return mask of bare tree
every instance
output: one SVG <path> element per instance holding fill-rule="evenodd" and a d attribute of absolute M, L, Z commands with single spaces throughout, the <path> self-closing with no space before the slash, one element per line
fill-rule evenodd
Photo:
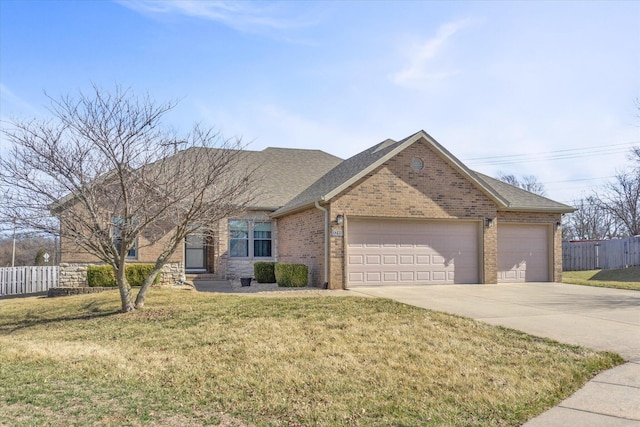
<path fill-rule="evenodd" d="M 507 174 L 502 172 L 498 172 L 497 179 L 519 188 L 523 189 L 532 193 L 542 196 L 546 194 L 543 183 L 538 182 L 536 177 L 532 175 L 524 176 L 521 179 L 512 174 Z"/>
<path fill-rule="evenodd" d="M 563 240 L 594 240 L 609 239 L 619 237 L 619 221 L 600 205 L 597 198 L 593 196 L 588 197 L 574 202 L 575 212 L 569 214 L 563 218 Z"/>
<path fill-rule="evenodd" d="M 615 218 L 620 221 L 626 234 L 630 236 L 640 235 L 640 167 L 619 171 L 615 176 L 614 180 L 606 184 L 597 194 L 598 205 Z"/>
<path fill-rule="evenodd" d="M 188 135 L 178 138 L 175 133 L 161 126 L 163 117 L 176 106 L 175 102 L 158 104 L 147 96 L 138 97 L 131 90 L 118 87 L 111 93 L 94 86 L 89 96 L 81 93 L 76 97 L 50 98 L 51 120 L 10 121 L 2 131 L 12 145 L 10 155 L 0 158 L 0 182 L 6 186 L 6 200 L 0 208 L 0 214 L 22 228 L 59 234 L 63 241 L 92 255 L 113 268 L 119 288 L 123 311 L 127 312 L 143 306 L 147 290 L 170 257 L 183 243 L 185 237 L 201 226 L 211 224 L 243 210 L 250 200 L 252 171 L 241 166 L 242 146 L 240 139 L 225 140 L 216 132 L 196 125 Z M 135 299 L 125 275 L 128 251 L 141 242 L 147 245 L 160 244 L 162 249 L 156 260 L 152 274 L 145 281 Z"/>
<path fill-rule="evenodd" d="M 602 189 L 597 192 L 596 197 L 599 206 L 620 222 L 624 230 L 625 234 L 631 236 L 640 235 L 640 147 L 634 147 L 629 154 L 628 159 L 634 163 L 631 166 L 617 172 L 613 180 L 606 184 Z M 636 100 L 638 109 L 640 112 L 640 100 Z"/>

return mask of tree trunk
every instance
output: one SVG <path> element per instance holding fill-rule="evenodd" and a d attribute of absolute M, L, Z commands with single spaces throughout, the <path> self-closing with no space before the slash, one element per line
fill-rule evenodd
<path fill-rule="evenodd" d="M 144 304 L 147 290 L 153 283 L 156 277 L 161 271 L 165 264 L 165 260 L 157 260 L 153 270 L 145 280 L 140 289 L 137 295 L 135 303 L 135 309 L 143 308 Z"/>
<path fill-rule="evenodd" d="M 131 288 L 126 278 L 125 272 L 125 268 L 126 264 L 122 263 L 116 271 L 116 279 L 119 289 L 121 299 L 122 307 L 122 311 L 123 313 L 134 311 L 136 307 L 135 307 L 132 296 L 131 292 Z"/>

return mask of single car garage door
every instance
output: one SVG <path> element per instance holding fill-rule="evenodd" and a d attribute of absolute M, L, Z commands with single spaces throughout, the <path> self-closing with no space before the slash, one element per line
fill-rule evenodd
<path fill-rule="evenodd" d="M 498 238 L 498 282 L 532 282 L 549 280 L 549 225 L 529 225 L 499 224 L 497 232 Z"/>
<path fill-rule="evenodd" d="M 347 251 L 347 272 L 348 286 L 427 284 L 456 283 L 478 283 L 478 242 L 479 236 L 478 223 L 472 222 L 432 221 L 428 222 L 353 220 L 348 222 Z"/>

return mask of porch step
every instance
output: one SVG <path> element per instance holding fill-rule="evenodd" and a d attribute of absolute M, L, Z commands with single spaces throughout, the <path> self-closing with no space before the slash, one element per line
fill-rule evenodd
<path fill-rule="evenodd" d="M 185 276 L 187 281 L 193 281 L 191 282 L 200 281 L 211 281 L 218 280 L 221 278 L 217 275 L 212 273 L 198 273 L 194 274 L 186 274 Z"/>

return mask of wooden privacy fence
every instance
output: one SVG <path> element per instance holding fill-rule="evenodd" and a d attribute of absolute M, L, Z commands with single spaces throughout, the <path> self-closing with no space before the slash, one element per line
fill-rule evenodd
<path fill-rule="evenodd" d="M 10 295 L 43 292 L 58 285 L 58 280 L 59 266 L 27 266 L 25 267 L 4 267 L 0 268 L 0 296 L 5 295 Z"/>
<path fill-rule="evenodd" d="M 606 270 L 608 269 L 625 268 L 633 266 L 640 266 L 640 236 L 630 238 L 596 241 L 586 241 L 564 242 L 562 246 L 563 254 L 563 271 L 576 271 L 600 269 Z"/>

